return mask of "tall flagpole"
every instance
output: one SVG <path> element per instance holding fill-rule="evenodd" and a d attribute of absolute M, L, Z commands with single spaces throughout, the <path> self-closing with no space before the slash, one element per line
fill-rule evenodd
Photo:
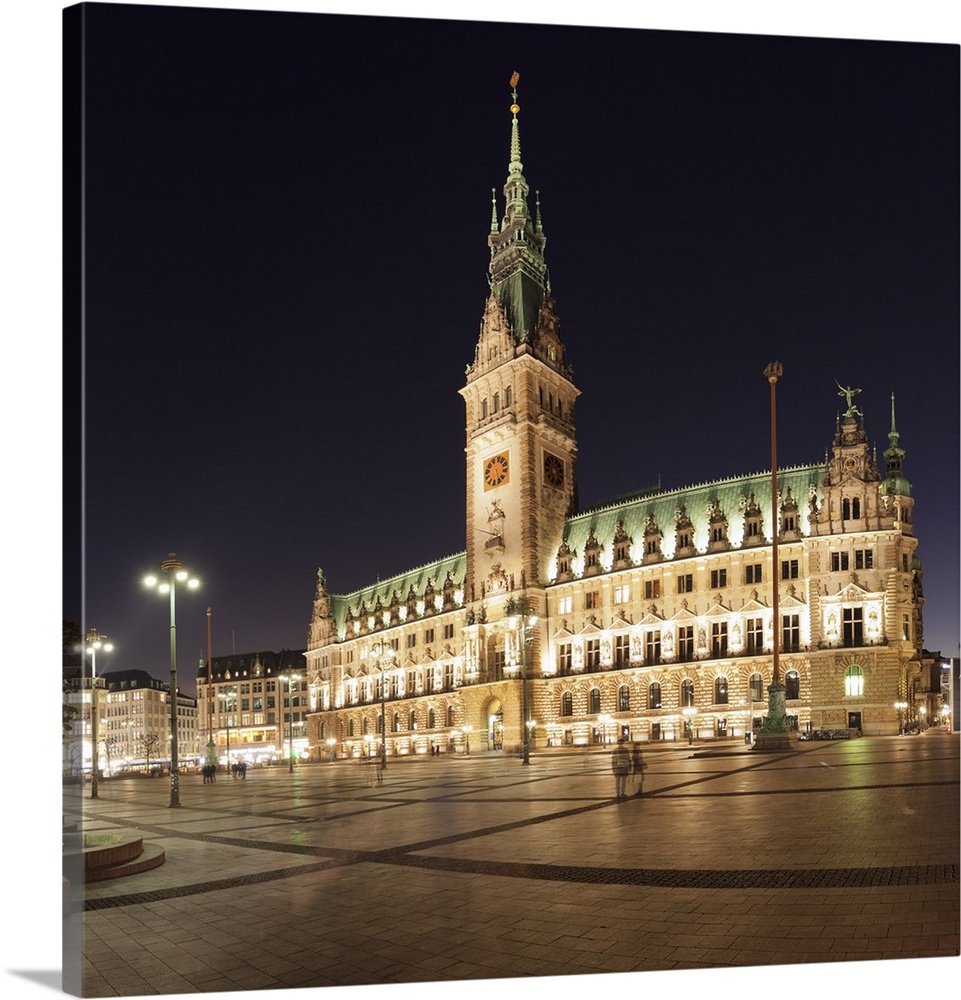
<path fill-rule="evenodd" d="M 217 767 L 217 752 L 214 738 L 213 719 L 214 694 L 212 684 L 212 610 L 209 606 L 206 611 L 207 621 L 207 687 L 208 709 L 208 739 L 205 763 L 209 766 Z"/>
<path fill-rule="evenodd" d="M 773 361 L 763 371 L 770 385 L 771 454 L 772 586 L 772 682 L 768 689 L 769 699 L 768 711 L 754 746 L 754 750 L 772 752 L 789 751 L 793 749 L 790 739 L 786 710 L 786 696 L 785 687 L 781 680 L 779 660 L 780 647 L 779 581 L 781 569 L 778 554 L 778 543 L 780 528 L 780 515 L 778 501 L 777 453 L 776 438 L 776 383 L 783 373 L 781 362 Z"/>

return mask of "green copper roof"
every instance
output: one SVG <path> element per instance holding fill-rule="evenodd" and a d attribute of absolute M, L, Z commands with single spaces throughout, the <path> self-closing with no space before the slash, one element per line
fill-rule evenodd
<path fill-rule="evenodd" d="M 762 530 L 766 539 L 771 540 L 773 520 L 771 516 L 771 474 L 762 472 L 711 483 L 705 483 L 675 490 L 651 492 L 583 512 L 570 518 L 566 526 L 566 541 L 576 558 L 582 556 L 591 530 L 602 549 L 602 565 L 609 567 L 613 540 L 619 521 L 632 541 L 632 556 L 635 563 L 642 561 L 645 524 L 651 516 L 663 535 L 661 549 L 666 559 L 673 555 L 675 544 L 674 534 L 677 512 L 683 507 L 692 523 L 693 545 L 700 556 L 707 551 L 710 535 L 709 517 L 716 504 L 728 520 L 728 535 L 732 548 L 739 547 L 742 539 L 745 507 L 753 496 L 763 518 Z M 817 491 L 823 475 L 823 463 L 781 470 L 777 476 L 783 504 L 789 490 L 799 509 L 799 528 L 806 535 L 809 496 L 812 489 Z"/>
<path fill-rule="evenodd" d="M 889 447 L 883 453 L 886 465 L 886 476 L 881 485 L 881 492 L 904 496 L 911 496 L 911 484 L 903 477 L 902 465 L 905 452 L 899 445 L 899 435 L 896 428 L 895 417 L 895 396 L 892 391 L 891 398 L 891 429 L 888 435 L 889 441 Z"/>
<path fill-rule="evenodd" d="M 492 225 L 488 241 L 491 253 L 489 269 L 491 286 L 506 315 L 517 343 L 532 340 L 547 286 L 547 270 L 544 254 L 546 243 L 541 220 L 539 199 L 536 208 L 536 218 L 531 219 L 527 201 L 529 188 L 523 173 L 519 129 L 516 83 L 519 78 L 516 73 L 512 80 L 513 91 L 511 141 L 508 177 L 503 189 L 505 200 L 504 216 L 497 226 L 496 196 L 492 210 Z"/>
<path fill-rule="evenodd" d="M 359 617 L 362 606 L 372 615 L 379 601 L 384 611 L 388 609 L 395 594 L 401 607 L 405 609 L 409 593 L 413 591 L 417 601 L 422 604 L 429 583 L 439 599 L 442 595 L 444 585 L 449 575 L 457 594 L 462 595 L 467 563 L 466 552 L 457 553 L 378 582 L 349 594 L 330 596 L 331 611 L 340 637 L 344 638 L 344 624 L 349 610 L 354 618 Z M 464 602 L 461 595 L 458 605 Z"/>

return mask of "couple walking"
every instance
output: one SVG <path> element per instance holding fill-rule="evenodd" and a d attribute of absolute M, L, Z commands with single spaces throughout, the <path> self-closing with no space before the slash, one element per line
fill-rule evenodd
<path fill-rule="evenodd" d="M 636 790 L 634 794 L 640 797 L 643 793 L 643 773 L 647 766 L 643 759 L 639 744 L 635 743 L 631 749 L 625 739 L 621 738 L 612 752 L 611 759 L 611 765 L 615 780 L 615 798 L 620 799 L 627 798 L 627 777 L 633 773 Z"/>

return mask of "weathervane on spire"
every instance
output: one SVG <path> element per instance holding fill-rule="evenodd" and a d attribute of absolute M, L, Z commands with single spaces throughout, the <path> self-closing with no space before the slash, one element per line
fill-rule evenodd
<path fill-rule="evenodd" d="M 517 85 L 519 81 L 519 72 L 514 71 L 510 80 L 512 91 L 513 102 L 510 109 L 515 116 L 520 109 L 517 100 Z"/>

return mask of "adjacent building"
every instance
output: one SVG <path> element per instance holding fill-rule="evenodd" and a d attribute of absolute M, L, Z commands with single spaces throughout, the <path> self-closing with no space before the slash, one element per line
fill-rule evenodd
<path fill-rule="evenodd" d="M 154 763 L 159 767 L 170 762 L 170 685 L 139 669 L 107 672 L 92 678 L 89 670 L 72 667 L 64 669 L 64 702 L 73 708 L 71 726 L 63 741 L 63 769 L 65 774 L 90 773 L 93 757 L 93 737 L 92 712 L 97 711 L 97 736 L 100 772 L 106 774 L 127 769 L 137 769 Z M 197 756 L 199 749 L 197 724 L 198 716 L 197 700 L 179 691 L 177 698 L 178 761 L 185 765 Z"/>
<path fill-rule="evenodd" d="M 670 488 L 657 487 L 586 510 L 578 505 L 576 404 L 579 394 L 567 357 L 545 259 L 546 240 L 538 198 L 533 207 L 523 167 L 515 92 L 503 205 L 494 200 L 488 241 L 490 288 L 461 394 L 465 405 L 465 550 L 384 579 L 354 592 L 336 595 L 319 570 L 304 660 L 309 707 L 307 738 L 312 756 L 401 754 L 588 744 L 626 737 L 633 740 L 740 739 L 762 722 L 772 677 L 772 648 L 777 635 L 789 719 L 793 728 L 849 728 L 870 736 L 898 732 L 898 704 L 928 683 L 921 680 L 923 597 L 910 483 L 904 474 L 893 396 L 884 469 L 869 441 L 856 390 L 839 386 L 843 413 L 808 414 L 811 454 L 827 458 L 778 472 L 774 506 L 771 471 Z M 639 453 L 625 440 L 622 458 L 635 462 Z"/>
<path fill-rule="evenodd" d="M 200 754 L 225 766 L 242 761 L 252 764 L 268 763 L 292 755 L 301 759 L 308 754 L 307 727 L 308 702 L 304 650 L 283 651 L 258 651 L 211 658 L 208 665 L 201 661 L 197 676 L 199 712 Z"/>

